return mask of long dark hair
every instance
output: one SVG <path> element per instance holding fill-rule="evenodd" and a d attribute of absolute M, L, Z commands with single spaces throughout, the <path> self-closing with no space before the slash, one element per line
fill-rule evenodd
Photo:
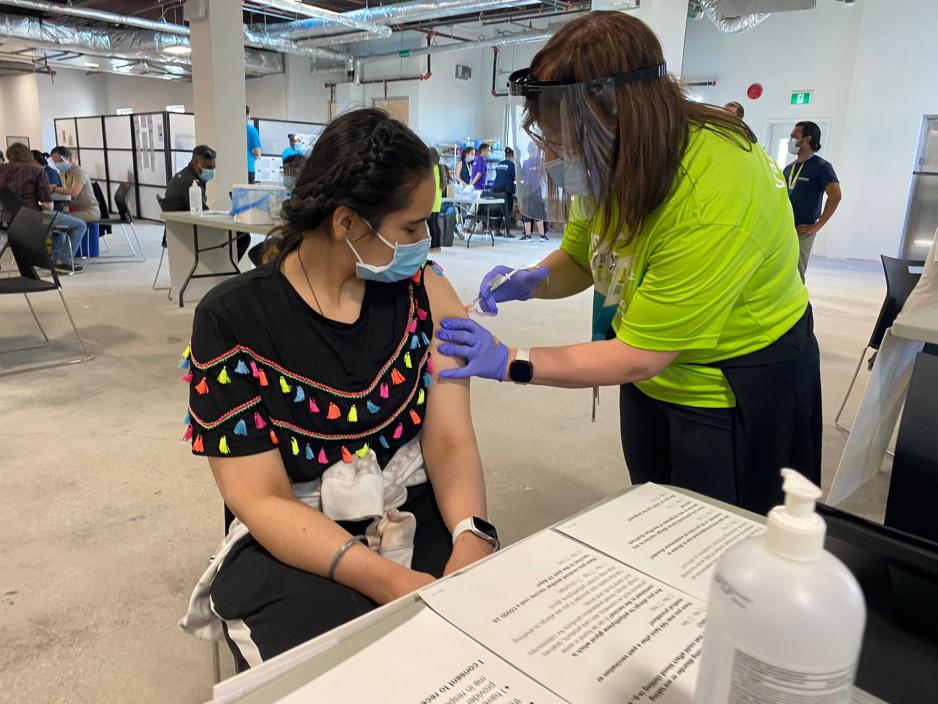
<path fill-rule="evenodd" d="M 751 150 L 757 138 L 739 117 L 718 107 L 695 102 L 686 97 L 678 81 L 669 75 L 661 78 L 625 85 L 616 90 L 617 133 L 611 172 L 605 175 L 610 194 L 600 206 L 604 237 L 616 237 L 621 229 L 628 241 L 638 236 L 647 218 L 670 195 L 689 137 L 689 127 L 693 125 L 712 130 L 746 150 Z M 652 30 L 640 20 L 620 12 L 598 10 L 565 24 L 534 57 L 531 66 L 533 77 L 540 81 L 582 82 L 604 78 L 663 63 L 664 58 L 660 43 Z M 525 119 L 536 122 L 537 114 L 528 114 Z"/>
<path fill-rule="evenodd" d="M 284 203 L 282 212 L 284 223 L 276 232 L 280 239 L 276 244 L 276 250 L 286 253 L 298 247 L 306 235 L 326 221 L 339 205 L 351 209 L 380 231 L 382 220 L 389 214 L 405 208 L 416 184 L 431 173 L 433 163 L 429 149 L 423 141 L 404 124 L 378 109 L 360 109 L 343 114 L 332 121 L 319 136 L 298 177 L 291 198 Z"/>

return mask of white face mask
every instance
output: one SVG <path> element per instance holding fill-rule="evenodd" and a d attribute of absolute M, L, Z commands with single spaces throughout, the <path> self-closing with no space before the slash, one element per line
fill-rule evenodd
<path fill-rule="evenodd" d="M 589 178 L 584 158 L 581 154 L 568 160 L 556 159 L 545 163 L 545 168 L 555 186 L 562 188 L 571 195 L 579 195 L 583 196 L 591 194 Z"/>
<path fill-rule="evenodd" d="M 792 155 L 796 155 L 800 152 L 799 143 L 800 140 L 794 138 L 790 138 L 788 142 L 788 152 Z"/>

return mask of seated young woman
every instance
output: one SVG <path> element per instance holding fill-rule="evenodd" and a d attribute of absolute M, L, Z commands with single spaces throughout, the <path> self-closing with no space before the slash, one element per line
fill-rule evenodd
<path fill-rule="evenodd" d="M 194 453 L 206 456 L 224 502 L 236 518 L 194 593 L 182 627 L 203 637 L 225 637 L 240 667 L 249 667 L 490 554 L 498 542 L 487 522 L 482 468 L 471 419 L 468 381 L 436 381 L 437 373 L 455 363 L 436 353 L 436 321 L 466 313 L 450 284 L 426 258 L 430 242 L 426 225 L 433 206 L 436 183 L 429 149 L 409 128 L 378 110 L 358 110 L 334 119 L 318 139 L 284 207 L 278 257 L 213 289 L 196 308 L 188 360 L 190 434 Z"/>

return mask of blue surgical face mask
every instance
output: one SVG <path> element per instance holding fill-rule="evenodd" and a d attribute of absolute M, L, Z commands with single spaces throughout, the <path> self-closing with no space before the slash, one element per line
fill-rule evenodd
<path fill-rule="evenodd" d="M 64 173 L 68 171 L 71 165 L 66 161 L 61 161 L 59 162 L 54 162 L 54 166 L 61 172 Z"/>
<path fill-rule="evenodd" d="M 206 183 L 210 181 L 214 178 L 215 174 L 214 169 L 204 169 L 199 173 L 199 177 L 201 181 Z"/>
<path fill-rule="evenodd" d="M 356 269 L 356 274 L 360 279 L 388 283 L 398 282 L 410 278 L 426 263 L 429 252 L 431 241 L 429 237 L 412 244 L 392 244 L 373 228 L 371 228 L 379 240 L 394 251 L 391 261 L 385 265 L 378 266 L 365 263 L 350 240 L 345 240 L 357 258 Z"/>

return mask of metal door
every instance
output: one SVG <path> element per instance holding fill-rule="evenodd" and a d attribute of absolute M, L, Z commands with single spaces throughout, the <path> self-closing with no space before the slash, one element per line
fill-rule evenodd
<path fill-rule="evenodd" d="M 911 184 L 901 251 L 901 257 L 912 259 L 924 259 L 935 237 L 936 228 L 938 228 L 938 116 L 929 115 L 923 117 L 918 149 Z"/>

